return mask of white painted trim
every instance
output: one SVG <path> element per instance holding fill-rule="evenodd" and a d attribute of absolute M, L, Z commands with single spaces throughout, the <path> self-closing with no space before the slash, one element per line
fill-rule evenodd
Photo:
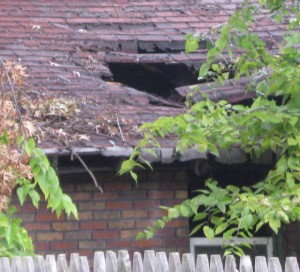
<path fill-rule="evenodd" d="M 235 238 L 231 240 L 225 242 L 225 244 L 228 243 L 234 243 L 232 242 L 241 243 L 247 243 L 255 245 L 266 245 L 267 249 L 267 258 L 273 257 L 273 238 L 271 237 L 254 237 L 249 239 L 243 238 Z M 195 254 L 195 247 L 203 245 L 204 246 L 219 246 L 221 247 L 224 243 L 222 238 L 215 238 L 212 240 L 205 238 L 190 238 L 190 252 L 194 254 Z"/>

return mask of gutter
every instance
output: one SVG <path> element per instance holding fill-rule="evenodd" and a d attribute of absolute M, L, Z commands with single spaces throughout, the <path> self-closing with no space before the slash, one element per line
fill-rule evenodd
<path fill-rule="evenodd" d="M 156 157 L 146 151 L 147 150 L 142 150 L 139 161 L 143 162 L 143 160 L 149 161 L 151 163 L 160 162 L 164 164 L 169 164 L 175 161 L 185 162 L 187 161 L 201 159 L 207 159 L 208 155 L 207 153 L 201 153 L 194 147 L 193 147 L 183 154 L 177 154 L 174 148 L 165 148 L 157 149 L 159 148 L 152 149 L 156 152 Z M 89 148 L 85 147 L 81 148 L 74 148 L 74 151 L 80 155 L 98 155 L 106 157 L 124 157 L 128 158 L 133 152 L 133 148 L 129 147 L 111 146 L 113 147 L 97 148 Z M 246 153 L 237 147 L 233 147 L 230 151 L 226 150 L 220 150 L 220 157 L 215 160 L 225 164 L 240 164 L 244 163 L 248 161 L 248 157 Z M 70 150 L 66 149 L 49 148 L 45 148 L 44 151 L 47 156 L 65 156 L 71 154 Z M 267 164 L 272 162 L 273 158 L 273 154 L 270 150 L 262 156 L 253 162 L 260 164 Z"/>

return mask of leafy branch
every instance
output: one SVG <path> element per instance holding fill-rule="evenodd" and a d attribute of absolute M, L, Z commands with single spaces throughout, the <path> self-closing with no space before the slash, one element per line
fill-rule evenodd
<path fill-rule="evenodd" d="M 142 149 L 158 147 L 160 139 L 171 135 L 177 139 L 176 152 L 185 153 L 191 147 L 197 147 L 200 153 L 212 153 L 215 157 L 220 157 L 220 150 L 230 150 L 237 146 L 252 158 L 258 158 L 271 149 L 278 159 L 275 166 L 266 177 L 252 186 L 245 186 L 237 187 L 230 184 L 224 188 L 212 179 L 207 180 L 203 190 L 198 190 L 198 195 L 173 207 L 161 207 L 167 211 L 167 215 L 156 221 L 155 225 L 138 234 L 137 239 L 144 238 L 148 239 L 154 236 L 156 230 L 163 227 L 174 219 L 181 217 L 191 217 L 197 224 L 190 234 L 202 231 L 206 237 L 212 239 L 217 235 L 222 235 L 227 254 L 244 254 L 242 248 L 228 242 L 237 237 L 251 238 L 263 225 L 268 225 L 276 234 L 282 224 L 300 220 L 300 104 L 300 54 L 299 50 L 300 36 L 298 29 L 300 22 L 298 0 L 286 5 L 285 1 L 262 0 L 259 7 L 250 1 L 244 1 L 242 7 L 233 14 L 227 23 L 212 30 L 207 45 L 207 60 L 200 68 L 199 75 L 201 79 L 209 78 L 211 70 L 216 71 L 215 82 L 220 86 L 228 80 L 228 75 L 221 73 L 222 69 L 219 59 L 224 59 L 233 64 L 235 81 L 245 76 L 249 78 L 249 88 L 255 91 L 257 95 L 249 106 L 241 104 L 232 105 L 225 101 L 214 102 L 204 96 L 203 100 L 189 106 L 187 112 L 173 117 L 162 117 L 152 123 L 145 124 L 141 127 L 144 137 L 134 151 L 133 156 L 123 163 L 120 172 L 129 172 L 135 175 L 135 169 L 142 166 L 137 161 Z M 251 30 L 261 10 L 266 7 L 270 10 L 269 18 L 275 18 L 279 22 L 288 22 L 286 33 L 279 42 L 274 43 L 275 48 L 270 51 L 265 41 Z M 198 49 L 202 35 L 187 35 L 186 50 L 190 52 Z"/>

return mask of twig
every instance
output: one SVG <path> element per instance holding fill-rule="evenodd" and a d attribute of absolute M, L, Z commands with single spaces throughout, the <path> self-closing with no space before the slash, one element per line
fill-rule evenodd
<path fill-rule="evenodd" d="M 92 179 L 96 188 L 102 193 L 103 193 L 103 190 L 101 186 L 99 185 L 95 176 L 91 171 L 89 168 L 80 156 L 64 139 L 56 137 L 58 136 L 53 133 L 53 132 L 48 129 L 45 129 L 46 133 L 47 133 L 53 137 L 59 140 L 65 147 L 66 148 L 71 152 L 71 157 L 75 156 L 79 161 L 84 168 L 90 176 Z"/>
<path fill-rule="evenodd" d="M 110 1 L 113 6 L 115 12 L 118 18 L 120 17 L 115 4 L 114 1 L 115 0 L 110 0 Z"/>
<path fill-rule="evenodd" d="M 70 148 L 69 148 L 71 152 L 71 154 L 72 154 L 78 159 L 81 164 L 85 169 L 88 173 L 92 179 L 96 188 L 102 193 L 103 193 L 103 189 L 102 188 L 98 183 L 94 175 L 83 160 L 79 155 L 77 152 L 76 153 L 72 147 Z"/>
<path fill-rule="evenodd" d="M 11 94 L 12 92 L 13 100 L 14 104 L 19 117 L 20 128 L 21 126 L 25 132 L 25 129 L 23 125 L 23 121 L 19 106 L 16 98 L 15 91 L 12 85 L 12 83 L 9 76 L 8 72 L 4 63 L 1 57 L 0 60 L 0 61 L 4 71 L 7 78 L 8 83 L 10 88 Z"/>
<path fill-rule="evenodd" d="M 125 141 L 121 127 L 119 123 L 119 120 L 117 116 L 117 123 L 121 136 L 123 143 Z"/>

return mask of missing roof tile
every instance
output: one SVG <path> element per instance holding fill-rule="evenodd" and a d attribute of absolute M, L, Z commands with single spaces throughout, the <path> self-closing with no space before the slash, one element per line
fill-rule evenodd
<path fill-rule="evenodd" d="M 175 88 L 186 85 L 196 84 L 198 81 L 198 70 L 193 65 L 189 66 L 182 63 L 173 63 L 169 64 L 163 63 L 107 63 L 109 68 L 113 75 L 113 78 L 106 78 L 105 80 L 109 81 L 120 82 L 126 85 L 142 91 L 162 97 L 166 99 L 176 100 L 180 98 L 175 90 Z"/>

